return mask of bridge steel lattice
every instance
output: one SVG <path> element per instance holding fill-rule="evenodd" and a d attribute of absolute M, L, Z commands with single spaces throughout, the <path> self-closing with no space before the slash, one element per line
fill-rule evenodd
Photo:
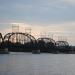
<path fill-rule="evenodd" d="M 41 52 L 52 52 L 52 49 L 53 51 L 56 43 L 55 40 L 54 40 L 51 38 L 38 38 L 37 40 L 38 44 L 38 48 L 39 48 Z"/>
<path fill-rule="evenodd" d="M 1 32 L 0 35 L 0 44 L 3 40 L 3 38 Z"/>
<path fill-rule="evenodd" d="M 58 53 L 69 53 L 71 50 L 68 42 L 66 41 L 57 41 L 56 44 L 57 49 Z"/>
<path fill-rule="evenodd" d="M 56 44 L 56 46 L 61 47 L 65 46 L 63 47 L 68 46 L 69 46 L 69 43 L 66 41 L 57 41 Z"/>
<path fill-rule="evenodd" d="M 10 49 L 10 46 L 12 50 L 14 48 L 15 50 L 19 49 L 18 50 L 20 49 L 20 51 L 23 50 L 23 51 L 28 50 L 28 51 L 34 49 L 35 49 L 36 44 L 37 42 L 35 38 L 31 35 L 26 33 L 16 32 L 14 33 L 9 33 L 4 36 L 4 38 L 5 46 L 8 47 L 9 46 Z M 8 45 L 7 45 L 7 44 L 8 44 Z"/>

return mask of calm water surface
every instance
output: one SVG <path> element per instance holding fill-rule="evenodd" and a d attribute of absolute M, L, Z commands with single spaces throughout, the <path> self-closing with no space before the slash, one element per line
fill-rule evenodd
<path fill-rule="evenodd" d="M 75 54 L 38 54 L 24 53 L 9 53 L 11 54 L 6 55 L 8 54 L 4 55 L 0 55 L 0 75 L 75 75 Z"/>

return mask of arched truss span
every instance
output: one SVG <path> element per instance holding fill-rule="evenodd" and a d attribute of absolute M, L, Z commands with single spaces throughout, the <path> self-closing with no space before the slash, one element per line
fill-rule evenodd
<path fill-rule="evenodd" d="M 51 38 L 38 38 L 37 41 L 44 41 L 45 43 L 49 43 L 50 42 L 54 44 L 55 46 L 55 41 Z"/>
<path fill-rule="evenodd" d="M 4 36 L 4 41 L 9 41 L 14 43 L 19 42 L 23 44 L 28 42 L 32 42 L 35 43 L 36 41 L 36 39 L 31 35 L 30 34 L 17 32 L 18 33 L 9 33 Z"/>
<path fill-rule="evenodd" d="M 60 47 L 61 46 L 69 46 L 69 43 L 66 41 L 57 41 L 56 44 L 56 46 Z"/>
<path fill-rule="evenodd" d="M 0 44 L 3 40 L 3 38 L 1 32 L 0 35 Z"/>

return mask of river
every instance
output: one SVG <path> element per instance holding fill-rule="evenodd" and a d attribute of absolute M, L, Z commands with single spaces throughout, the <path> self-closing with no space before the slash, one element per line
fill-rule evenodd
<path fill-rule="evenodd" d="M 25 53 L 12 53 L 12 52 L 9 54 L 0 55 L 0 75 L 75 75 L 75 54 L 45 54 L 43 53 L 39 54 Z"/>

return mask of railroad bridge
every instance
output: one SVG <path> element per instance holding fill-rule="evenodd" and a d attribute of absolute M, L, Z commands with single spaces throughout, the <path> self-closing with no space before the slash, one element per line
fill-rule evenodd
<path fill-rule="evenodd" d="M 66 41 L 56 41 L 56 48 L 57 46 L 56 50 L 60 53 L 69 53 L 71 50 L 68 42 Z"/>
<path fill-rule="evenodd" d="M 46 37 L 35 39 L 35 37 L 27 33 L 17 32 L 13 32 L 11 33 L 7 33 L 3 38 L 1 32 L 0 34 L 0 49 L 3 48 L 4 49 L 8 49 L 9 51 L 18 52 L 33 52 L 31 51 L 36 52 L 39 50 L 42 52 L 58 52 L 56 51 L 62 52 L 66 52 L 64 51 L 68 52 L 70 50 L 69 43 L 66 41 L 55 41 L 54 39 L 50 38 L 44 38 Z"/>
<path fill-rule="evenodd" d="M 5 35 L 3 40 L 5 48 L 6 47 L 7 48 L 11 51 L 23 51 L 27 52 L 25 51 L 30 52 L 34 49 L 36 49 L 36 44 L 37 42 L 35 38 L 33 38 L 35 37 L 31 35 L 26 33 L 16 32 L 14 33 L 9 33 Z"/>
<path fill-rule="evenodd" d="M 54 42 L 56 41 L 51 38 L 38 38 L 37 40 L 38 44 L 38 48 L 42 51 L 40 52 L 52 52 L 54 50 L 56 42 Z"/>

